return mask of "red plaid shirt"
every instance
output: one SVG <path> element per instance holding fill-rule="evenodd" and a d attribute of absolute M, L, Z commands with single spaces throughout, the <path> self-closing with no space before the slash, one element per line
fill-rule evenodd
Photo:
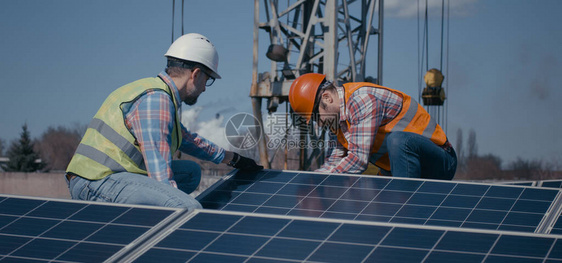
<path fill-rule="evenodd" d="M 403 98 L 385 89 L 372 88 L 364 87 L 357 90 L 350 96 L 349 101 L 345 101 L 344 91 L 342 87 L 337 87 L 337 91 L 341 102 L 340 109 L 339 130 L 340 128 L 349 144 L 347 151 L 338 141 L 338 145 L 332 152 L 325 163 L 316 172 L 347 173 L 361 173 L 367 168 L 371 150 L 373 146 L 375 136 L 380 126 L 389 122 L 400 113 Z M 348 130 L 347 122 L 351 125 Z"/>

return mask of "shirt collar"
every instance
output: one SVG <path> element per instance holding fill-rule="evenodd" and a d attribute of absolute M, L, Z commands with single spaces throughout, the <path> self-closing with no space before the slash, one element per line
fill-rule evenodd
<path fill-rule="evenodd" d="M 345 112 L 345 102 L 344 91 L 343 87 L 336 87 L 337 93 L 339 97 L 340 101 L 340 122 L 342 121 L 346 121 L 347 119 Z"/>
<path fill-rule="evenodd" d="M 177 87 L 170 76 L 164 71 L 163 71 L 158 74 L 158 75 L 167 85 L 170 89 L 172 91 L 175 102 L 178 106 L 182 106 L 179 95 L 179 91 Z"/>

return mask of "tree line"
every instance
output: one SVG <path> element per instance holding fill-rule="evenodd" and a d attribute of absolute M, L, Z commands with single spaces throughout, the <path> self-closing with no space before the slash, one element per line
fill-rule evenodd
<path fill-rule="evenodd" d="M 31 139 L 27 124 L 23 124 L 19 139 L 12 141 L 8 147 L 3 139 L 0 139 L 0 156 L 5 156 L 10 160 L 1 167 L 6 171 L 15 172 L 39 172 L 64 171 L 71 159 L 86 129 L 85 125 L 75 124 L 71 129 L 63 126 L 49 127 L 42 134 L 39 138 Z"/>
<path fill-rule="evenodd" d="M 75 124 L 70 128 L 62 126 L 49 127 L 37 139 L 31 139 L 28 127 L 24 123 L 19 139 L 13 141 L 6 148 L 6 142 L 0 138 L 0 156 L 8 157 L 9 161 L 1 167 L 6 171 L 33 172 L 65 171 L 87 127 L 86 125 Z M 469 132 L 467 141 L 465 144 L 462 130 L 458 128 L 455 148 L 458 158 L 458 164 L 455 179 L 464 180 L 544 180 L 562 178 L 562 159 L 558 155 L 558 159 L 547 160 L 528 160 L 520 158 L 503 166 L 501 158 L 492 154 L 479 155 L 476 133 L 472 128 Z"/>
<path fill-rule="evenodd" d="M 528 160 L 520 157 L 504 166 L 500 157 L 490 153 L 482 155 L 478 155 L 478 145 L 476 139 L 476 132 L 472 129 L 470 129 L 466 145 L 463 141 L 463 132 L 458 128 L 455 149 L 457 153 L 458 161 L 457 172 L 454 179 L 467 180 L 522 180 L 535 181 L 562 178 L 562 156 L 555 156 L 550 160 Z"/>

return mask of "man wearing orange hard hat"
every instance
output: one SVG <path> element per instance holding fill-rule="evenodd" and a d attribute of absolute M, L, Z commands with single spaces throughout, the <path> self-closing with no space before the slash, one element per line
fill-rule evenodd
<path fill-rule="evenodd" d="M 456 153 L 442 129 L 420 104 L 403 92 L 366 82 L 347 83 L 340 87 L 327 80 L 325 74 L 309 73 L 301 76 L 292 83 L 289 94 L 289 101 L 293 110 L 308 122 L 315 121 L 321 126 L 328 127 L 337 137 L 338 145 L 317 172 L 348 173 L 361 173 L 366 170 L 369 162 L 379 167 L 381 175 L 391 175 L 397 177 L 427 178 L 451 180 L 455 174 L 457 163 Z"/>

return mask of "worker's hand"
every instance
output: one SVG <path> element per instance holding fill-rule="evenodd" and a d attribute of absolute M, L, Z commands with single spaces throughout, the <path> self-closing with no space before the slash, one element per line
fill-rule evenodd
<path fill-rule="evenodd" d="M 241 156 L 236 153 L 234 153 L 235 155 L 232 162 L 229 164 L 233 167 L 238 169 L 242 171 L 253 172 L 257 172 L 263 170 L 263 166 L 259 165 L 252 159 L 242 156 Z"/>

